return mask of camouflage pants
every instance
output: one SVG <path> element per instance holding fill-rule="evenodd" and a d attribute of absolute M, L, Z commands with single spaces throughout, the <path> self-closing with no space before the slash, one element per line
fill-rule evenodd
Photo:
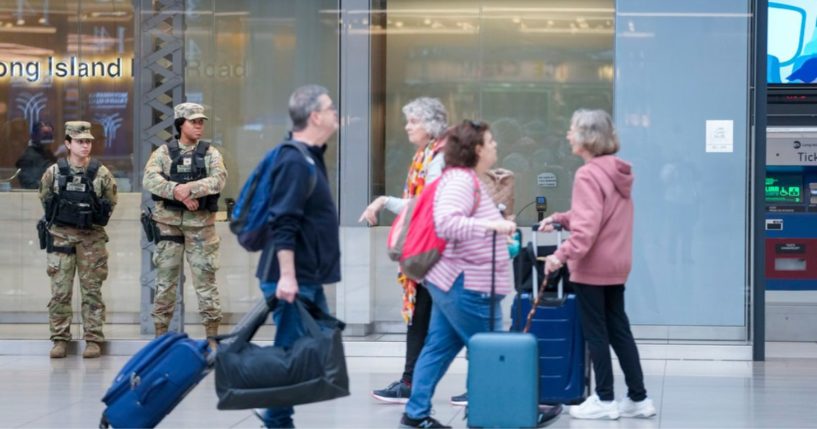
<path fill-rule="evenodd" d="M 186 256 L 192 275 L 193 286 L 197 294 L 199 311 L 205 325 L 211 322 L 221 322 L 222 313 L 216 281 L 216 273 L 218 266 L 220 240 L 213 225 L 198 227 L 172 226 L 157 222 L 161 235 L 166 236 L 184 236 L 184 244 L 163 240 L 156 245 L 152 260 L 157 270 L 154 304 L 152 315 L 155 323 L 169 325 L 176 304 L 178 280 L 182 268 L 183 256 Z"/>
<path fill-rule="evenodd" d="M 51 280 L 51 288 L 52 296 L 48 304 L 51 340 L 62 340 L 69 341 L 71 337 L 70 328 L 72 316 L 71 302 L 75 273 L 78 273 L 81 297 L 81 311 L 85 341 L 104 342 L 104 336 L 102 331 L 105 320 L 105 306 L 101 293 L 101 285 L 108 275 L 108 254 L 106 248 L 107 236 L 104 231 L 96 230 L 83 231 L 72 229 L 69 233 L 61 229 L 51 232 L 54 247 L 74 247 L 75 255 L 56 252 L 47 254 L 47 272 Z"/>

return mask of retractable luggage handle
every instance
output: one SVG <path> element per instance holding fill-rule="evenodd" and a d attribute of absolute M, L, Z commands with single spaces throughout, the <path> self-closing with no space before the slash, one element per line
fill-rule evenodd
<path fill-rule="evenodd" d="M 492 259 L 491 282 L 491 287 L 489 305 L 490 305 L 489 314 L 489 332 L 494 332 L 495 303 L 496 295 L 495 287 L 496 265 L 496 249 L 497 231 L 493 231 L 492 248 Z"/>
<path fill-rule="evenodd" d="M 534 295 L 534 301 L 528 314 L 525 326 L 522 332 L 528 333 L 537 308 L 548 284 L 549 276 L 545 276 L 537 291 L 538 275 L 537 261 L 538 253 L 537 237 L 539 224 L 532 225 L 532 239 L 534 255 L 532 274 L 532 291 Z M 563 226 L 559 223 L 551 223 L 557 234 L 557 241 L 556 248 L 558 249 L 562 241 L 562 234 Z M 560 279 L 557 283 L 557 300 L 563 299 L 564 293 L 564 279 Z"/>
<path fill-rule="evenodd" d="M 547 279 L 544 279 L 539 291 L 537 291 L 538 277 L 537 262 L 538 264 L 538 250 L 537 237 L 539 225 L 537 224 L 532 226 L 532 238 L 534 257 L 532 275 L 532 290 L 534 295 L 534 299 L 538 300 L 538 296 L 544 290 L 544 286 L 547 282 Z M 562 240 L 562 234 L 563 226 L 559 223 L 552 223 L 552 225 L 557 234 L 557 238 L 556 249 L 560 247 Z M 563 283 L 559 281 L 557 288 L 557 295 L 558 299 L 563 299 Z"/>

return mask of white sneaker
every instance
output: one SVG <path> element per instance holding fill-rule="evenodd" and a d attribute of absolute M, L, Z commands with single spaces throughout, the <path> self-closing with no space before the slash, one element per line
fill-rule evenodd
<path fill-rule="evenodd" d="M 619 402 L 618 408 L 621 417 L 648 418 L 655 416 L 657 412 L 652 400 L 649 398 L 645 398 L 644 400 L 636 402 L 632 401 L 628 396 Z"/>
<path fill-rule="evenodd" d="M 588 398 L 581 404 L 577 406 L 571 406 L 569 410 L 570 416 L 577 419 L 603 419 L 616 420 L 620 416 L 618 404 L 614 401 L 601 401 L 598 396 L 594 394 Z"/>

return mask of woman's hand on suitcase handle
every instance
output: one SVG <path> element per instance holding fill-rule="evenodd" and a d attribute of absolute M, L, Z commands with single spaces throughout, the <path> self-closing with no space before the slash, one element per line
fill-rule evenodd
<path fill-rule="evenodd" d="M 544 273 L 546 278 L 551 272 L 557 271 L 563 266 L 563 262 L 558 259 L 555 255 L 551 254 L 545 258 L 545 264 Z"/>
<path fill-rule="evenodd" d="M 543 232 L 550 232 L 554 230 L 552 217 L 549 216 L 545 218 L 538 224 L 538 231 Z"/>
<path fill-rule="evenodd" d="M 534 225 L 534 230 L 542 232 L 551 232 L 555 230 L 560 231 L 564 228 L 561 223 L 555 222 L 553 218 L 550 216 L 543 219 L 538 225 L 538 230 L 536 225 Z"/>
<path fill-rule="evenodd" d="M 514 233 L 517 227 L 516 223 L 512 221 L 501 219 L 502 220 L 489 221 L 485 223 L 485 228 L 490 230 L 495 231 L 499 234 L 510 235 Z"/>

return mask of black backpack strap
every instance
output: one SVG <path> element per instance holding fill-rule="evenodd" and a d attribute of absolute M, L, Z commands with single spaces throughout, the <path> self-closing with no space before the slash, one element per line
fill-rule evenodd
<path fill-rule="evenodd" d="M 93 182 L 102 164 L 96 159 L 91 159 L 87 168 L 85 174 L 89 182 Z"/>

